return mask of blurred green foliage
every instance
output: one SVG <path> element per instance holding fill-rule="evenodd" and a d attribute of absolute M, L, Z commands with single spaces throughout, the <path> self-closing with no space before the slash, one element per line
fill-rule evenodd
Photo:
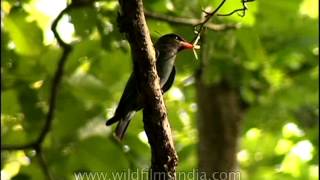
<path fill-rule="evenodd" d="M 235 15 L 228 17 L 215 17 L 213 21 L 217 23 L 241 23 L 242 27 L 237 30 L 217 32 L 207 31 L 208 45 L 211 49 L 205 77 L 206 83 L 216 83 L 222 80 L 226 80 L 235 87 L 239 87 L 242 98 L 249 105 L 243 122 L 238 157 L 242 179 L 318 179 L 318 162 L 319 74 L 318 59 L 319 53 L 318 30 L 318 2 L 314 0 L 290 0 L 276 1 L 259 0 L 248 4 L 249 10 L 244 18 Z M 122 146 L 115 142 L 111 137 L 112 129 L 104 125 L 106 119 L 111 117 L 131 71 L 131 62 L 129 45 L 118 31 L 116 22 L 117 10 L 117 1 L 97 1 L 94 6 L 74 10 L 59 23 L 58 30 L 65 41 L 73 43 L 73 50 L 68 59 L 63 80 L 59 92 L 53 127 L 44 144 L 44 152 L 53 175 L 59 179 L 73 179 L 73 172 L 122 170 L 126 168 L 148 168 L 150 161 L 150 149 L 143 131 L 143 126 L 140 113 L 133 119 Z M 2 0 L 1 9 L 4 20 L 1 25 L 1 74 L 2 96 L 1 135 L 3 144 L 23 144 L 29 142 L 37 137 L 44 123 L 44 118 L 47 111 L 50 85 L 61 51 L 50 30 L 50 24 L 66 4 L 65 0 L 32 0 L 28 1 Z M 197 109 L 194 85 L 190 79 L 199 64 L 194 58 L 191 52 L 182 52 L 177 59 L 178 74 L 174 86 L 165 96 L 169 116 L 180 161 L 177 171 L 190 171 L 197 166 L 197 139 L 196 117 Z M 2 151 L 1 179 L 45 179 L 35 158 L 35 151 Z M 147 10 L 183 17 L 200 18 L 201 8 L 215 8 L 220 1 L 206 0 L 186 1 L 182 0 L 144 1 Z M 148 19 L 148 23 L 152 37 L 155 41 L 160 35 L 171 32 L 175 32 L 190 40 L 194 37 L 192 27 L 179 26 Z M 227 13 L 241 6 L 240 1 L 228 1 L 220 13 Z"/>

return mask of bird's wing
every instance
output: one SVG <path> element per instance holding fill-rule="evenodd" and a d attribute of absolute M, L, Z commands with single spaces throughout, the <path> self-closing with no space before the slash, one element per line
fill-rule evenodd
<path fill-rule="evenodd" d="M 176 72 L 175 66 L 173 66 L 172 70 L 168 79 L 164 85 L 163 85 L 162 89 L 163 93 L 164 93 L 170 89 L 173 84 L 175 78 Z"/>
<path fill-rule="evenodd" d="M 117 137 L 121 139 L 130 121 L 134 114 L 134 112 L 142 108 L 142 106 L 139 101 L 140 96 L 139 93 L 134 73 L 132 73 L 127 83 L 120 100 L 118 104 L 117 108 L 113 117 L 109 119 L 106 123 L 107 126 L 119 121 L 118 125 L 116 129 L 116 133 Z"/>
<path fill-rule="evenodd" d="M 126 112 L 130 110 L 133 110 L 137 108 L 138 98 L 139 93 L 138 89 L 137 84 L 134 73 L 132 73 L 128 81 L 124 90 L 121 98 L 119 102 L 118 107 Z"/>

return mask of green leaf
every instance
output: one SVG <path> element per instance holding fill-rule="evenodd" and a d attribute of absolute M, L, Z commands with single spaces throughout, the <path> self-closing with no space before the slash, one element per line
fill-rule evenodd
<path fill-rule="evenodd" d="M 76 140 L 77 138 L 76 133 L 78 129 L 86 124 L 86 122 L 97 115 L 102 112 L 101 107 L 97 105 L 86 107 L 86 104 L 83 103 L 83 99 L 79 99 L 70 92 L 71 89 L 66 84 L 62 84 L 65 86 L 59 94 L 57 102 L 56 117 L 54 124 L 53 132 L 58 139 L 63 143 L 68 142 L 72 140 Z"/>
<path fill-rule="evenodd" d="M 32 56 L 39 55 L 41 52 L 43 46 L 42 41 L 42 34 L 41 30 L 37 25 L 35 22 L 28 22 L 26 16 L 27 18 L 27 13 L 22 10 L 24 9 L 20 8 L 15 8 L 17 9 L 12 9 L 10 13 L 5 19 L 4 24 L 6 28 L 6 30 L 9 34 L 16 48 L 17 53 L 18 53 L 22 55 Z"/>
<path fill-rule="evenodd" d="M 95 8 L 90 6 L 87 6 L 83 8 L 78 8 L 74 9 L 70 12 L 71 20 L 71 21 L 73 24 L 74 25 L 76 34 L 80 36 L 82 38 L 88 38 L 93 31 L 97 23 L 97 12 Z"/>
<path fill-rule="evenodd" d="M 118 171 L 125 170 L 129 167 L 128 161 L 126 159 L 123 151 L 113 142 L 109 140 L 105 137 L 93 137 L 86 139 L 75 144 L 73 151 L 69 159 L 68 165 L 68 169 L 70 169 L 70 173 L 80 170 L 84 170 L 96 172 L 99 171 L 108 172 L 116 170 Z"/>

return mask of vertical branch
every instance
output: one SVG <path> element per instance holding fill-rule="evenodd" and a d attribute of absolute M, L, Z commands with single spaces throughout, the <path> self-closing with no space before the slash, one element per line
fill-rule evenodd
<path fill-rule="evenodd" d="M 43 152 L 41 147 L 39 146 L 37 146 L 36 149 L 36 156 L 38 160 L 38 162 L 46 178 L 46 179 L 50 180 L 54 180 L 54 179 L 50 171 L 46 160 Z"/>
<path fill-rule="evenodd" d="M 49 100 L 49 108 L 45 121 L 44 125 L 39 135 L 35 140 L 25 144 L 19 145 L 1 145 L 1 151 L 4 150 L 12 151 L 13 150 L 19 150 L 34 149 L 36 152 L 36 156 L 43 172 L 47 180 L 52 180 L 54 179 L 46 161 L 43 150 L 43 143 L 51 129 L 53 120 L 54 120 L 54 115 L 56 107 L 56 102 L 58 94 L 61 81 L 63 77 L 64 68 L 68 57 L 72 49 L 72 46 L 64 42 L 60 36 L 57 30 L 57 26 L 62 17 L 67 13 L 73 8 L 85 6 L 92 3 L 90 2 L 83 4 L 79 5 L 75 4 L 71 4 L 61 11 L 57 17 L 54 20 L 52 24 L 51 29 L 59 45 L 63 49 L 62 55 L 59 60 L 57 66 L 52 82 Z"/>
<path fill-rule="evenodd" d="M 171 134 L 171 131 L 162 94 L 156 69 L 156 63 L 155 54 L 145 19 L 142 0 L 119 0 L 121 13 L 119 14 L 118 19 L 120 31 L 126 34 L 132 50 L 132 55 L 135 73 L 143 99 L 144 106 L 143 115 L 144 128 L 148 138 L 151 149 L 152 158 L 150 174 L 150 179 L 175 179 L 175 169 L 178 161 Z"/>

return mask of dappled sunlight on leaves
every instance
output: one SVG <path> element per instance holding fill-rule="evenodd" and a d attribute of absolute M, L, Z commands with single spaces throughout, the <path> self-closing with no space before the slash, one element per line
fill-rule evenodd
<path fill-rule="evenodd" d="M 300 6 L 300 11 L 299 9 L 300 14 L 310 16 L 308 17 L 314 18 L 318 18 L 319 14 L 318 8 L 319 6 L 319 1 L 315 0 L 303 0 L 303 1 Z"/>
<path fill-rule="evenodd" d="M 17 152 L 10 153 L 6 153 L 6 164 L 2 167 L 1 172 L 1 179 L 5 180 L 9 180 L 16 175 L 17 175 L 20 170 L 21 166 L 26 166 L 30 164 L 30 159 L 25 155 L 24 151 L 15 151 Z"/>
<path fill-rule="evenodd" d="M 288 123 L 284 125 L 282 129 L 282 134 L 285 138 L 296 137 L 302 137 L 304 134 L 304 132 L 300 129 L 299 128 L 296 124 L 292 123 Z"/>
<path fill-rule="evenodd" d="M 273 180 L 306 179 L 315 180 L 319 178 L 318 154 L 319 85 L 318 2 L 314 0 L 287 0 L 279 1 L 257 0 L 248 4 L 248 10 L 243 18 L 236 13 L 229 17 L 213 17 L 210 23 L 219 24 L 242 23 L 241 29 L 215 32 L 207 29 L 206 33 L 208 53 L 208 58 L 204 65 L 205 70 L 203 76 L 206 85 L 214 87 L 223 81 L 240 96 L 239 98 L 248 106 L 243 113 L 237 158 L 241 172 L 241 179 L 267 179 Z M 62 82 L 59 90 L 52 128 L 44 144 L 43 151 L 48 161 L 48 167 L 58 179 L 74 179 L 72 172 L 107 171 L 150 167 L 151 156 L 149 143 L 144 131 L 141 112 L 137 113 L 131 123 L 121 145 L 113 137 L 114 127 L 105 127 L 106 120 L 112 117 L 132 69 L 130 46 L 118 29 L 117 22 L 118 0 L 94 2 L 92 6 L 82 7 L 67 14 L 59 21 L 58 30 L 64 41 L 71 43 L 72 50 L 68 57 Z M 2 144 L 25 144 L 36 138 L 45 122 L 45 115 L 48 111 L 49 94 L 53 78 L 62 50 L 58 45 L 50 28 L 52 22 L 61 10 L 66 7 L 67 1 L 37 0 L 20 1 L 16 0 L 1 0 L 4 25 L 1 42 L 1 72 L 2 78 L 1 85 L 2 99 L 1 130 Z M 175 145 L 179 158 L 178 171 L 188 171 L 198 167 L 198 114 L 199 110 L 195 75 L 201 65 L 201 61 L 194 61 L 193 51 L 183 51 L 178 54 L 176 64 L 177 74 L 174 85 L 164 96 Z M 1 179 L 45 179 L 37 160 L 35 150 L 2 152 Z M 148 11 L 161 13 L 176 17 L 200 18 L 204 7 L 214 8 L 221 1 L 209 0 L 188 1 L 180 0 L 144 1 L 145 7 Z M 154 43 L 163 34 L 175 32 L 190 41 L 193 37 L 193 26 L 184 26 L 148 18 L 149 29 Z M 220 13 L 227 13 L 242 6 L 240 1 L 228 1 Z"/>

